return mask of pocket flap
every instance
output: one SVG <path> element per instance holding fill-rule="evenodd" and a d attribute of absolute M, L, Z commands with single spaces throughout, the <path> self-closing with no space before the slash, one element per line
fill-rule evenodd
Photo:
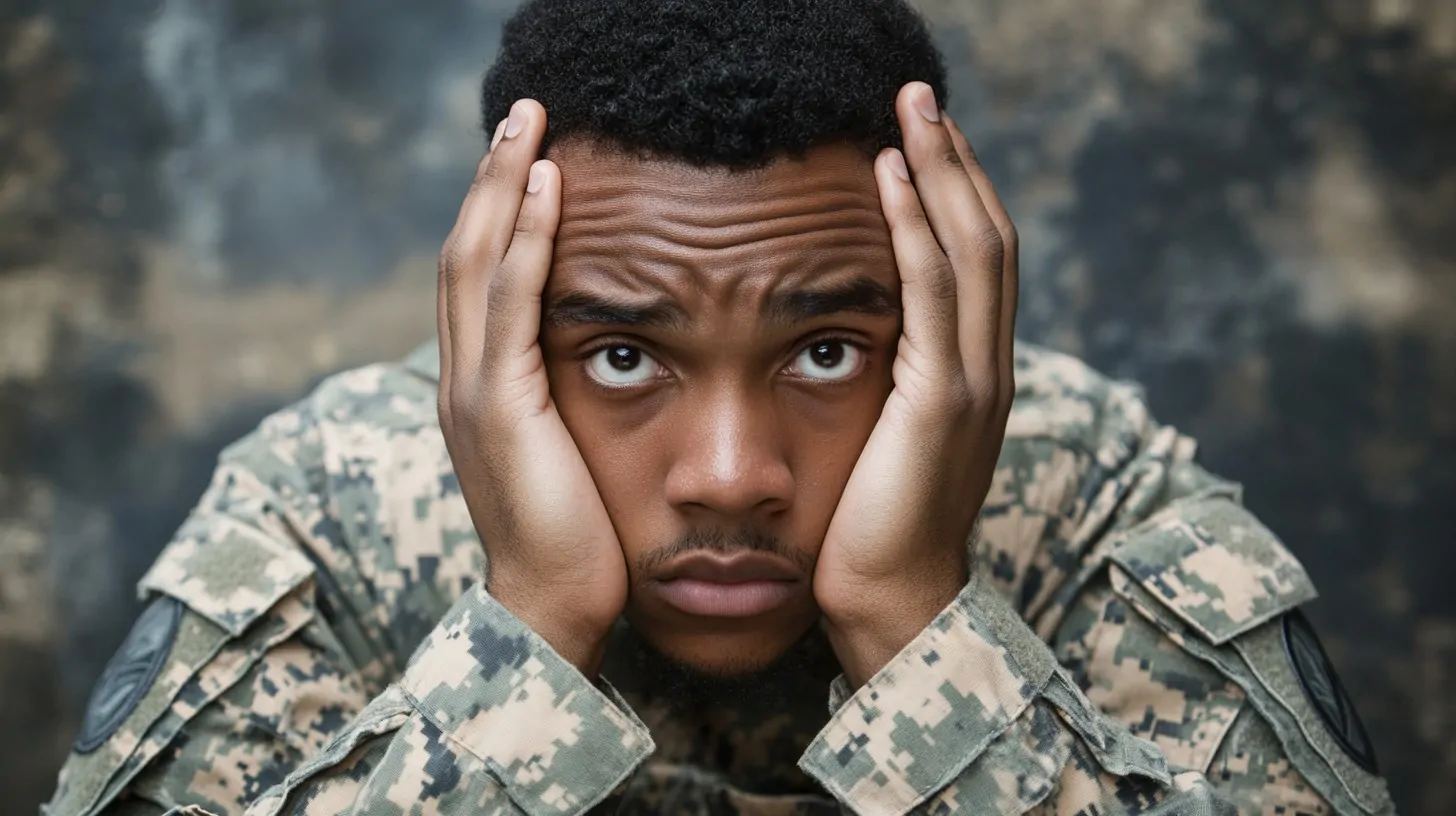
<path fill-rule="evenodd" d="M 1110 552 L 1110 559 L 1177 618 L 1217 646 L 1267 621 L 1316 597 L 1317 593 L 1304 568 L 1282 543 L 1246 509 L 1226 499 L 1200 498 L 1164 514 L 1141 530 L 1133 530 Z"/>
<path fill-rule="evenodd" d="M 141 595 L 161 592 L 181 600 L 191 609 L 237 637 L 259 617 L 314 574 L 313 562 L 295 548 L 267 537 L 264 533 L 225 516 L 209 516 L 187 522 L 137 586 Z"/>

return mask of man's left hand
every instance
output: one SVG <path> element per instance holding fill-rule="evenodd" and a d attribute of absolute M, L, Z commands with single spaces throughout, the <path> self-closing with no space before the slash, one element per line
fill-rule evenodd
<path fill-rule="evenodd" d="M 827 532 L 814 575 L 814 591 L 829 638 L 851 685 L 856 689 L 900 652 L 958 593 L 966 582 L 970 559 L 968 540 L 990 487 L 1014 393 L 1013 334 L 1017 295 L 1017 236 L 987 176 L 959 130 L 939 107 L 929 86 L 913 81 L 899 92 L 895 106 L 904 137 L 905 153 L 887 147 L 876 159 L 875 172 L 902 285 L 903 328 L 892 370 L 894 388 L 847 484 Z"/>

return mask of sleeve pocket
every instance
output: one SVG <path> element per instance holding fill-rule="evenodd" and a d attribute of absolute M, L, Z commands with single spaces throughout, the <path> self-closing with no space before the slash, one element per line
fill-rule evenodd
<path fill-rule="evenodd" d="M 1315 588 L 1301 565 L 1276 537 L 1245 509 L 1227 500 L 1190 501 L 1177 513 L 1128 535 L 1109 555 L 1116 568 L 1159 602 L 1160 608 L 1212 644 L 1220 645 L 1316 597 Z"/>

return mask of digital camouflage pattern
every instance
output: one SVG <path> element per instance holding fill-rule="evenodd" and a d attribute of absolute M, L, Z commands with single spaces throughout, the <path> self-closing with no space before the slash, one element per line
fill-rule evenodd
<path fill-rule="evenodd" d="M 953 603 L 865 687 L 849 694 L 823 642 L 807 643 L 813 668 L 771 694 L 692 705 L 672 704 L 630 660 L 632 632 L 619 626 L 600 682 L 591 683 L 490 597 L 478 581 L 487 568 L 436 425 L 435 348 L 426 346 L 404 362 L 341 373 L 225 451 L 210 489 L 140 585 L 144 594 L 176 598 L 186 610 L 158 677 L 115 733 L 94 751 L 72 754 L 48 814 L 226 814 L 577 813 L 596 806 L 615 813 L 1115 813 L 1392 813 L 1384 782 L 1350 759 L 1321 724 L 1276 642 L 1280 618 L 1315 595 L 1305 571 L 1272 534 L 1239 506 L 1239 489 L 1194 465 L 1195 443 L 1150 419 L 1137 388 L 1103 378 L 1072 358 L 1027 346 L 1017 351 L 1017 395 L 993 487 L 983 508 L 973 579 Z"/>

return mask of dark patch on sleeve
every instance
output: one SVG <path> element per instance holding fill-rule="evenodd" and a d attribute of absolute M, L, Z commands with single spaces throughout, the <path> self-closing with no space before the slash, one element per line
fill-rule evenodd
<path fill-rule="evenodd" d="M 1024 612 L 1041 591 L 1041 584 L 1045 582 L 1045 577 L 1038 568 L 1032 567 L 1026 570 L 1026 576 L 1021 584 L 1021 598 L 1015 612 Z"/>
<path fill-rule="evenodd" d="M 1044 582 L 1044 573 L 1039 569 L 1032 567 L 1027 572 L 1021 588 L 1018 612 L 1023 612 L 1038 595 Z"/>
<path fill-rule="evenodd" d="M 1127 607 L 1120 601 L 1114 600 L 1106 605 L 1102 615 L 1102 621 L 1115 624 L 1125 624 L 1127 621 Z"/>
<path fill-rule="evenodd" d="M 992 576 L 999 580 L 1010 583 L 1016 579 L 1016 571 L 1014 563 L 1006 551 L 998 551 L 991 566 Z"/>
<path fill-rule="evenodd" d="M 867 735 L 861 734 L 856 734 L 837 752 L 836 757 L 837 762 L 843 767 L 847 767 L 852 761 L 855 755 L 868 743 L 869 739 Z"/>
<path fill-rule="evenodd" d="M 326 706 L 321 708 L 318 716 L 310 726 L 314 732 L 332 737 L 342 732 L 350 724 L 350 717 L 339 704 Z"/>
<path fill-rule="evenodd" d="M 105 667 L 88 701 L 79 735 L 74 745 L 75 753 L 86 754 L 97 749 L 118 730 L 152 686 L 169 653 L 183 613 L 181 601 L 163 595 L 152 602 L 141 614 L 121 646 Z"/>
<path fill-rule="evenodd" d="M 1338 677 L 1313 628 L 1301 611 L 1296 610 L 1284 616 L 1283 627 L 1284 646 L 1304 693 L 1328 731 L 1354 761 L 1371 774 L 1379 773 L 1373 746 L 1349 696 Z"/>
<path fill-rule="evenodd" d="M 259 797 L 277 785 L 282 783 L 300 758 L 278 751 L 274 751 L 267 762 L 261 764 L 256 773 L 243 775 L 242 795 L 245 801 L 251 801 Z"/>
<path fill-rule="evenodd" d="M 371 777 L 375 770 L 375 762 L 374 757 L 367 753 L 342 772 L 341 776 L 353 782 L 362 782 Z M 366 750 L 379 747 L 366 742 L 355 749 L 356 754 L 361 748 Z M 320 786 L 320 790 L 324 789 Z"/>
<path fill-rule="evenodd" d="M 510 668 L 517 668 L 525 663 L 530 654 L 530 643 L 525 636 L 500 636 L 493 630 L 488 627 L 476 627 L 470 633 L 471 642 L 470 653 L 479 662 L 481 678 L 488 681 L 503 669 Z"/>
<path fill-rule="evenodd" d="M 312 536 L 318 538 L 332 542 L 340 542 L 345 540 L 343 526 L 331 515 L 321 515 L 309 531 Z"/>
<path fill-rule="evenodd" d="M 436 556 L 423 556 L 418 559 L 418 566 L 419 580 L 424 583 L 431 584 L 435 581 L 439 565 L 439 558 Z"/>
<path fill-rule="evenodd" d="M 451 749 L 444 741 L 442 732 L 426 718 L 421 718 L 421 731 L 426 741 L 425 749 L 428 757 L 423 769 L 431 780 L 423 785 L 418 801 L 425 801 L 439 798 L 458 789 L 462 778 L 462 772 Z"/>
<path fill-rule="evenodd" d="M 1179 671 L 1163 671 L 1158 674 L 1157 679 L 1160 684 L 1166 688 L 1179 692 L 1190 701 L 1206 701 L 1215 690 L 1223 687 L 1221 679 L 1211 682 L 1203 677 Z M 1149 663 L 1145 660 L 1140 662 L 1141 669 L 1147 670 Z"/>
<path fill-rule="evenodd" d="M 438 494 L 441 498 L 462 493 L 457 474 L 452 470 L 441 475 L 440 480 L 440 490 Z"/>

